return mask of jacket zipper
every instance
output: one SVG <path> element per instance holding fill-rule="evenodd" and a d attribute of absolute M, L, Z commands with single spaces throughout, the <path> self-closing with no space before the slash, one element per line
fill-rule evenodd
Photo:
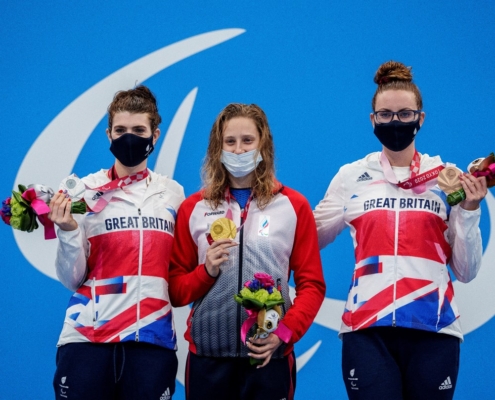
<path fill-rule="evenodd" d="M 242 217 L 243 209 L 241 209 L 241 213 L 240 224 L 242 226 L 240 230 L 239 243 L 239 262 L 238 285 L 238 293 L 242 289 L 243 285 L 242 280 L 242 268 L 243 246 L 243 232 L 244 228 L 243 223 L 244 222 Z M 241 332 L 241 305 L 237 303 L 237 332 Z M 236 353 L 239 357 L 241 354 L 241 349 L 240 334 L 236 335 L 237 339 Z"/>
<path fill-rule="evenodd" d="M 138 279 L 137 302 L 137 314 L 136 329 L 135 342 L 139 342 L 140 315 L 140 308 L 141 286 L 142 260 L 143 234 L 142 221 L 140 217 L 139 233 L 140 232 L 139 252 L 138 267 Z M 138 214 L 141 218 L 141 210 L 142 209 L 138 208 Z"/>
<path fill-rule="evenodd" d="M 394 278 L 393 301 L 393 307 L 392 326 L 396 328 L 396 304 L 397 284 L 397 278 L 398 270 L 397 266 L 398 254 L 398 235 L 399 219 L 399 215 L 400 215 L 398 210 L 396 210 L 395 226 L 394 235 Z"/>

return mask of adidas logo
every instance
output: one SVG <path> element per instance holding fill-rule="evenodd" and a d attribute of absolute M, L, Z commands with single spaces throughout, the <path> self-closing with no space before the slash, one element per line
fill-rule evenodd
<path fill-rule="evenodd" d="M 160 400 L 169 400 L 171 399 L 170 390 L 168 387 L 162 395 L 161 394 Z"/>
<path fill-rule="evenodd" d="M 444 390 L 453 388 L 452 387 L 452 383 L 450 377 L 450 376 L 439 386 L 439 390 Z"/>
<path fill-rule="evenodd" d="M 357 180 L 357 182 L 359 182 L 371 180 L 374 179 L 366 172 L 362 174 Z"/>

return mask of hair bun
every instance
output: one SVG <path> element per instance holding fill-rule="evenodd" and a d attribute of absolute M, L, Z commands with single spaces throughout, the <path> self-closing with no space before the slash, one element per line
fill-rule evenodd
<path fill-rule="evenodd" d="M 375 84 L 382 85 L 390 82 L 397 81 L 402 81 L 411 82 L 412 78 L 411 67 L 408 67 L 403 64 L 399 62 L 393 61 L 389 61 L 382 64 L 378 69 L 375 75 L 374 80 Z"/>

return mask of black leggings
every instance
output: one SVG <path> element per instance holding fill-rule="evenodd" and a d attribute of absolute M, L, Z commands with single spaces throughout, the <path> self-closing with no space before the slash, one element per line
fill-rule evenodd
<path fill-rule="evenodd" d="M 72 343 L 59 347 L 56 361 L 57 367 L 53 383 L 56 400 L 79 400 L 118 399 L 122 400 L 147 399 L 171 399 L 175 389 L 175 381 L 178 363 L 175 351 L 147 343 L 123 342 L 102 344 L 86 343 Z"/>
<path fill-rule="evenodd" d="M 405 399 L 410 400 L 416 399 L 441 400 L 449 400 L 453 398 L 459 367 L 460 339 L 450 335 L 407 328 L 379 327 L 365 329 L 343 334 L 342 365 L 343 378 L 349 399 L 372 400 L 376 399 L 399 400 Z"/>
<path fill-rule="evenodd" d="M 282 399 L 293 400 L 296 380 L 296 371 L 295 358 L 293 353 L 281 359 L 273 359 L 264 367 L 259 369 L 251 365 L 248 358 L 223 358 L 201 357 L 189 352 L 186 370 L 186 400 L 204 400 L 208 399 L 221 400 L 278 400 Z"/>

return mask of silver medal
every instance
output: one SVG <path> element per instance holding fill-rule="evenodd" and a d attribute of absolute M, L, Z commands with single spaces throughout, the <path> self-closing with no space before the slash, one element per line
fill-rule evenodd
<path fill-rule="evenodd" d="M 86 187 L 82 180 L 74 174 L 72 174 L 65 179 L 60 183 L 59 190 L 64 190 L 68 194 L 72 201 L 78 201 L 82 199 L 84 195 Z"/>

